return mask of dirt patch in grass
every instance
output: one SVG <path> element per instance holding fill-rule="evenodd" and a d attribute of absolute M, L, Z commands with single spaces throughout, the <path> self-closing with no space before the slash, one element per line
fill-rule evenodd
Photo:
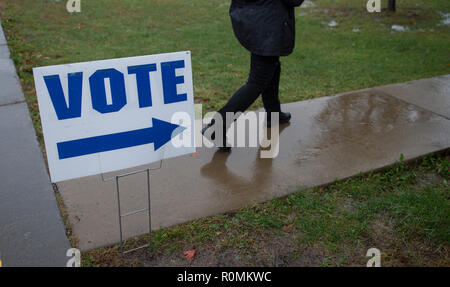
<path fill-rule="evenodd" d="M 417 187 L 421 188 L 420 187 L 428 185 L 435 185 L 441 184 L 444 182 L 444 178 L 437 173 L 433 172 L 427 172 L 420 175 L 418 177 Z"/>
<path fill-rule="evenodd" d="M 393 228 L 393 224 L 391 220 L 388 215 L 378 215 L 373 221 L 371 225 L 369 233 L 370 235 L 370 240 L 369 244 L 371 244 L 375 247 L 381 250 L 386 250 L 391 248 L 396 239 L 394 236 Z"/>
<path fill-rule="evenodd" d="M 197 246 L 185 245 L 172 252 L 169 250 L 156 250 L 152 252 L 145 250 L 126 255 L 121 258 L 117 248 L 111 248 L 101 249 L 84 256 L 84 264 L 90 266 L 134 266 L 157 267 L 223 267 L 256 266 L 292 267 L 313 266 L 320 266 L 326 257 L 331 256 L 331 252 L 318 244 L 314 244 L 310 246 L 298 243 L 298 233 L 273 234 L 267 233 L 254 238 L 254 244 L 251 249 L 229 248 L 219 248 L 220 238 L 212 242 Z M 184 254 L 184 250 L 195 250 L 195 258 L 189 261 Z"/>

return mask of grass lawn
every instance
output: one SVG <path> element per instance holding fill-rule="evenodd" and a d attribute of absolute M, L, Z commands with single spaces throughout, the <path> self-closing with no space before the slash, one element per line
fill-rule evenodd
<path fill-rule="evenodd" d="M 0 0 L 0 16 L 23 87 L 40 142 L 43 142 L 32 74 L 32 67 L 187 50 L 192 50 L 195 96 L 197 101 L 204 103 L 204 112 L 219 109 L 235 90 L 246 81 L 249 67 L 249 53 L 239 45 L 233 34 L 228 14 L 230 0 L 154 0 L 150 1 L 134 0 L 81 0 L 81 13 L 68 14 L 65 7 L 67 1 Z M 297 40 L 295 52 L 290 56 L 282 59 L 283 67 L 280 91 L 280 98 L 283 103 L 309 99 L 346 91 L 434 76 L 450 73 L 450 25 L 442 25 L 443 13 L 450 13 L 450 1 L 434 0 L 419 1 L 403 0 L 398 1 L 398 11 L 394 14 L 386 12 L 370 14 L 365 10 L 365 0 L 319 0 L 313 8 L 296 8 L 297 22 Z M 409 31 L 391 33 L 392 24 L 404 25 Z M 331 29 L 327 24 L 334 19 L 339 24 Z M 262 103 L 258 100 L 254 107 L 260 107 Z M 357 27 L 361 32 L 352 32 Z"/>
<path fill-rule="evenodd" d="M 285 198 L 242 209 L 235 213 L 206 218 L 154 232 L 152 252 L 141 251 L 121 259 L 116 246 L 85 252 L 82 259 L 83 266 L 143 265 L 148 266 L 199 265 L 290 266 L 313 265 L 320 266 L 365 265 L 367 248 L 376 247 L 382 251 L 382 264 L 395 266 L 416 265 L 449 266 L 450 230 L 449 176 L 450 158 L 448 154 L 429 156 L 414 164 L 400 163 L 381 172 L 357 177 L 325 187 L 300 191 Z M 65 0 L 0 0 L 0 17 L 22 85 L 39 140 L 43 147 L 43 140 L 32 74 L 33 67 L 188 50 L 192 51 L 195 99 L 208 111 L 217 110 L 246 80 L 249 67 L 249 54 L 234 38 L 228 14 L 230 0 L 82 0 L 82 13 L 68 14 Z M 450 12 L 450 1 L 436 0 L 397 0 L 398 9 L 395 14 L 388 12 L 370 14 L 365 10 L 366 0 L 317 0 L 314 7 L 297 8 L 297 40 L 295 53 L 282 59 L 283 67 L 279 97 L 283 103 L 304 100 L 374 86 L 436 76 L 450 73 L 450 26 L 443 23 L 443 15 Z M 183 251 L 195 248 L 197 255 L 193 261 L 185 261 Z M 405 26 L 405 32 L 392 32 L 392 24 Z M 143 241 L 142 237 L 127 242 L 127 247 L 135 246 Z M 327 25 L 333 20 L 339 24 L 334 27 Z M 259 99 L 252 108 L 262 106 Z"/>
<path fill-rule="evenodd" d="M 263 204 L 246 207 L 235 213 L 205 218 L 188 223 L 160 230 L 153 233 L 152 251 L 137 251 L 121 258 L 117 245 L 82 253 L 82 266 L 365 266 L 368 259 L 365 255 L 368 249 L 374 247 L 380 249 L 382 256 L 382 266 L 450 266 L 450 153 L 441 155 L 427 156 L 412 164 L 399 163 L 381 172 L 362 175 L 324 187 L 300 191 L 281 199 L 276 199 Z M 143 236 L 127 241 L 124 250 L 145 244 L 147 238 Z M 193 261 L 185 260 L 183 252 L 192 249 L 197 250 Z"/>

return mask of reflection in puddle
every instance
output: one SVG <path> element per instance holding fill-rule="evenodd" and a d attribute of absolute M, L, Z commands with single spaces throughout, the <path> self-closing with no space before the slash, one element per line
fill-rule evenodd
<path fill-rule="evenodd" d="M 216 151 L 213 156 L 210 162 L 203 166 L 200 171 L 202 176 L 204 176 L 214 180 L 218 184 L 219 184 L 227 190 L 233 193 L 245 192 L 247 190 L 257 189 L 258 190 L 266 186 L 271 179 L 273 158 L 263 158 L 262 153 L 267 149 L 274 149 L 271 147 L 264 148 L 259 148 L 250 167 L 250 173 L 253 175 L 249 178 L 244 177 L 246 176 L 239 175 L 238 171 L 233 171 L 228 168 L 226 164 L 227 160 L 233 152 L 237 152 L 237 149 L 244 149 L 242 148 L 233 148 L 231 152 L 226 152 Z M 263 138 L 271 139 L 271 129 L 263 129 L 266 133 Z M 279 125 L 279 135 L 290 125 L 288 124 Z M 278 140 L 273 141 L 278 145 Z M 241 166 L 246 166 L 246 164 L 241 164 Z M 247 160 L 245 157 L 241 160 Z"/>
<path fill-rule="evenodd" d="M 317 146 L 323 149 L 340 141 L 358 142 L 365 139 L 368 134 L 386 133 L 392 130 L 401 123 L 409 122 L 424 121 L 429 120 L 431 114 L 387 96 L 370 93 L 356 93 L 330 99 L 325 105 L 324 109 L 316 116 L 315 121 L 317 128 L 321 131 L 317 140 Z"/>

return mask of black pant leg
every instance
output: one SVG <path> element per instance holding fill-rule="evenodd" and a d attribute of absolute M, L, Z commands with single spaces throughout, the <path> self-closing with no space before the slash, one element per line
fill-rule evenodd
<path fill-rule="evenodd" d="M 257 99 L 260 94 L 270 86 L 279 66 L 279 57 L 274 57 L 262 56 L 251 54 L 251 65 L 249 78 L 247 83 L 240 88 L 235 93 L 226 104 L 219 112 L 225 120 L 226 113 L 230 112 L 234 113 L 239 112 L 243 112 Z"/>
<path fill-rule="evenodd" d="M 262 99 L 265 110 L 269 113 L 272 112 L 279 112 L 281 111 L 279 98 L 279 86 L 281 71 L 281 64 L 278 60 L 278 64 L 275 71 L 274 75 L 270 84 L 262 93 Z"/>

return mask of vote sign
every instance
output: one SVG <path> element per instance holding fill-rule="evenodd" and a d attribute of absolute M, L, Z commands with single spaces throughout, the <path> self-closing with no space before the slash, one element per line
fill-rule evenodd
<path fill-rule="evenodd" d="M 43 67 L 33 69 L 36 90 L 51 180 L 55 182 L 128 168 L 151 163 L 167 158 L 174 157 L 194 152 L 195 146 L 193 133 L 195 129 L 193 91 L 191 60 L 189 52 L 172 53 L 71 64 Z M 188 145 L 175 145 L 170 142 L 175 137 L 189 137 Z M 180 113 L 187 116 L 179 118 Z"/>

